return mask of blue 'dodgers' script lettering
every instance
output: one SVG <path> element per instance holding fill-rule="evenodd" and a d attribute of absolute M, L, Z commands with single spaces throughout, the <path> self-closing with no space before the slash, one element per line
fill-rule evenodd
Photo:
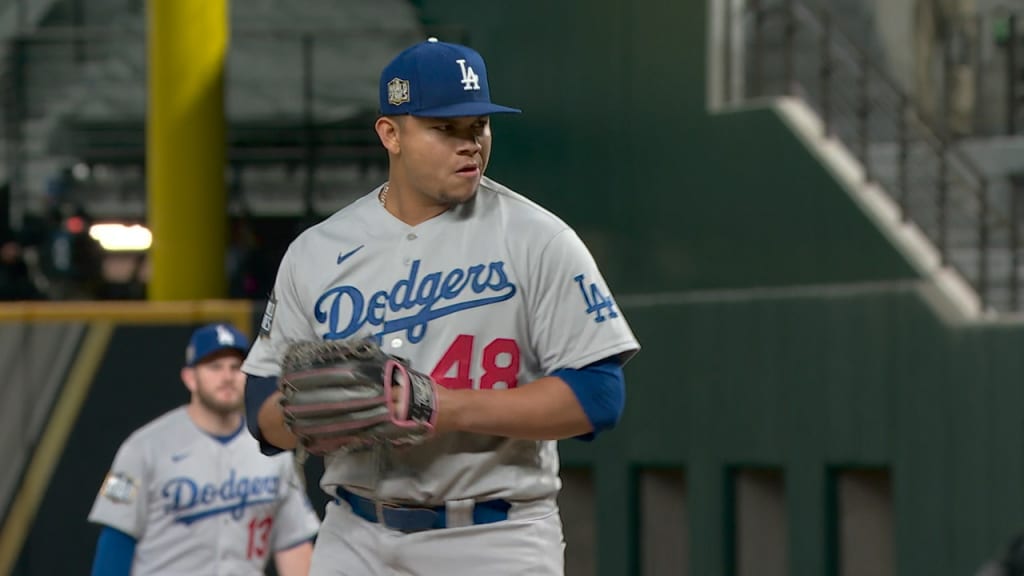
<path fill-rule="evenodd" d="M 466 268 L 455 268 L 447 272 L 434 272 L 419 276 L 421 260 L 416 260 L 411 263 L 409 277 L 397 281 L 390 289 L 377 291 L 367 297 L 355 286 L 343 285 L 332 288 L 321 295 L 315 303 L 314 312 L 317 322 L 326 325 L 327 331 L 321 335 L 326 340 L 343 339 L 355 334 L 366 325 L 379 327 L 376 336 L 405 331 L 408 342 L 417 343 L 424 337 L 430 321 L 460 311 L 493 304 L 510 299 L 516 294 L 516 286 L 508 278 L 503 261 L 472 265 Z"/>
<path fill-rule="evenodd" d="M 227 513 L 237 520 L 242 518 L 247 507 L 275 502 L 280 486 L 280 478 L 276 476 L 256 477 L 236 477 L 236 471 L 232 469 L 227 479 L 220 484 L 202 483 L 190 477 L 182 476 L 171 479 L 162 488 L 161 495 L 164 499 L 166 512 L 176 516 L 175 521 L 187 525 L 203 518 Z"/>

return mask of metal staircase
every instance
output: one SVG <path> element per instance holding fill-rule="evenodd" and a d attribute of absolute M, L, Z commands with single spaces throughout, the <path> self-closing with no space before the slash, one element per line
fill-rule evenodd
<path fill-rule="evenodd" d="M 812 107 L 822 120 L 826 135 L 842 142 L 862 164 L 865 180 L 881 187 L 899 207 L 903 221 L 912 222 L 932 241 L 944 265 L 956 269 L 976 290 L 983 309 L 1017 313 L 1024 305 L 1024 256 L 1019 219 L 1010 215 L 1020 214 L 1008 180 L 987 175 L 961 145 L 944 136 L 943 130 L 920 116 L 912 100 L 871 53 L 849 37 L 842 28 L 843 21 L 824 6 L 811 6 L 800 0 L 750 0 L 742 13 L 731 16 L 741 20 L 742 48 L 742 93 L 727 94 L 730 101 L 753 100 L 781 96 L 798 97 Z"/>

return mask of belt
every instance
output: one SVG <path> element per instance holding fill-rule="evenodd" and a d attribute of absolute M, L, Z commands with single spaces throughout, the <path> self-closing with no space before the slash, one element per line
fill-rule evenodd
<path fill-rule="evenodd" d="M 394 530 L 410 533 L 443 528 L 447 528 L 447 512 L 445 506 L 429 507 L 418 507 L 389 504 L 362 497 L 339 486 L 337 490 L 337 497 L 350 505 L 354 513 L 367 521 L 377 523 Z M 507 519 L 511 504 L 503 499 L 476 502 L 472 511 L 472 521 L 473 525 L 499 522 Z"/>

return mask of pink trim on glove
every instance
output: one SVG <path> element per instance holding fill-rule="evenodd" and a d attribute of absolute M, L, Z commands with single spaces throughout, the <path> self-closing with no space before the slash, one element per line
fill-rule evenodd
<path fill-rule="evenodd" d="M 410 375 L 408 367 L 404 364 L 394 359 L 389 359 L 384 366 L 385 399 L 389 414 L 391 414 L 393 424 L 402 428 L 417 428 L 424 427 L 432 432 L 435 427 L 438 411 L 436 391 L 433 391 L 433 409 L 430 420 L 425 422 L 409 419 L 409 413 L 411 396 L 412 380 L 414 376 Z M 393 397 L 389 392 L 396 384 L 400 389 L 400 393 L 404 406 L 403 414 L 395 414 L 396 408 Z M 395 383 L 394 375 L 396 370 L 400 372 L 402 377 Z M 425 378 L 429 376 L 421 375 Z M 431 382 L 431 386 L 436 385 Z"/>

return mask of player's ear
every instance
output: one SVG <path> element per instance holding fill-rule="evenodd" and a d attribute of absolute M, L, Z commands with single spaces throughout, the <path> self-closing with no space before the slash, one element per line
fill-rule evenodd
<path fill-rule="evenodd" d="M 182 381 L 186 387 L 190 392 L 195 392 L 196 386 L 195 369 L 187 367 L 183 367 L 180 374 Z"/>
<path fill-rule="evenodd" d="M 375 124 L 375 129 L 382 144 L 386 148 L 390 154 L 398 154 L 400 151 L 400 121 L 396 118 L 384 116 L 378 118 Z"/>

